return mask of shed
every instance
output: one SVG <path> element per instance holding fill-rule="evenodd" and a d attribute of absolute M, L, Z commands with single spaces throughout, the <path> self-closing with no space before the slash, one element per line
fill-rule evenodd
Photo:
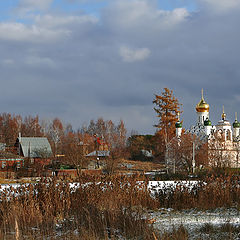
<path fill-rule="evenodd" d="M 34 158 L 48 158 L 52 156 L 52 150 L 49 142 L 47 138 L 45 137 L 18 137 L 16 141 L 16 148 L 17 146 L 19 150 L 19 154 L 25 157 Z"/>
<path fill-rule="evenodd" d="M 92 152 L 85 156 L 88 157 L 109 157 L 110 155 L 110 151 L 94 151 Z"/>

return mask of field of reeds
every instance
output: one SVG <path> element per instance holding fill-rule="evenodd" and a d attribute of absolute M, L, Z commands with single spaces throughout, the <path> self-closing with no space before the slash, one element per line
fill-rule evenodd
<path fill-rule="evenodd" d="M 0 198 L 0 239 L 118 239 L 188 239 L 186 230 L 182 229 L 177 229 L 170 233 L 161 233 L 154 228 L 152 219 L 149 219 L 148 211 L 152 210 L 156 211 L 160 208 L 172 208 L 177 210 L 190 208 L 209 209 L 213 209 L 219 207 L 234 207 L 239 208 L 240 204 L 240 176 L 232 176 L 210 177 L 191 185 L 181 182 L 164 186 L 164 184 L 155 187 L 155 191 L 149 188 L 148 180 L 137 177 L 105 176 L 96 178 L 88 176 L 82 176 L 75 185 L 66 181 L 60 181 L 55 178 L 49 178 L 43 179 L 35 184 L 25 184 L 17 188 L 7 188 L 1 191 Z"/>

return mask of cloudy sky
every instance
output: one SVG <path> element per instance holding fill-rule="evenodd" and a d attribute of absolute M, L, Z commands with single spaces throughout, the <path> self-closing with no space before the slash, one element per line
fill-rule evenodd
<path fill-rule="evenodd" d="M 230 122 L 234 121 L 234 112 L 238 111 L 240 119 L 240 0 L 234 0 L 6 0 L 0 0 L 0 111 L 26 115 L 38 115 L 42 118 L 50 119 L 56 117 L 71 123 L 76 128 L 89 121 L 101 117 L 118 122 L 121 118 L 125 121 L 127 128 L 136 130 L 140 133 L 151 133 L 155 131 L 153 127 L 157 120 L 153 108 L 152 100 L 155 94 L 160 94 L 165 86 L 170 88 L 182 104 L 184 127 L 188 127 L 196 121 L 195 106 L 200 99 L 201 88 L 204 89 L 205 99 L 210 105 L 210 116 L 213 124 L 219 120 L 223 104 Z"/>

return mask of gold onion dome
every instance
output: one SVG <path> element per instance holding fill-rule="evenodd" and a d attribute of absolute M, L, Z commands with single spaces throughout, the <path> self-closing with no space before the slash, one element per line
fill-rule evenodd
<path fill-rule="evenodd" d="M 209 104 L 206 103 L 203 96 L 203 88 L 202 91 L 202 97 L 200 101 L 196 106 L 196 111 L 199 112 L 209 112 Z"/>

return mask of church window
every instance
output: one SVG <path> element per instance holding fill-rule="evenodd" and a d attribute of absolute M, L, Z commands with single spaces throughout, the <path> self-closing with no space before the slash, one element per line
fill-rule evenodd
<path fill-rule="evenodd" d="M 227 130 L 226 133 L 226 138 L 227 140 L 231 140 L 231 134 L 230 130 Z"/>

